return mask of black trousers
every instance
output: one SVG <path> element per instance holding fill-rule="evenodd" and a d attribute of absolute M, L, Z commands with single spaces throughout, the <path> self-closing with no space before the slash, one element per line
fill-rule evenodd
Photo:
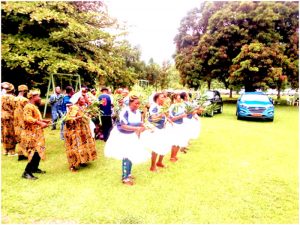
<path fill-rule="evenodd" d="M 30 174 L 36 171 L 38 168 L 40 161 L 41 158 L 40 157 L 38 153 L 39 152 L 35 152 L 31 160 L 27 165 L 25 169 L 25 173 L 26 172 Z"/>
<path fill-rule="evenodd" d="M 109 136 L 110 132 L 111 131 L 113 126 L 112 123 L 112 117 L 110 116 L 101 116 L 102 127 L 103 135 L 103 140 L 106 142 Z"/>

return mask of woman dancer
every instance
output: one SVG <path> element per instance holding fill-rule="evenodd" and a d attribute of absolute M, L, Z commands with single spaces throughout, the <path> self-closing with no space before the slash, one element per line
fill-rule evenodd
<path fill-rule="evenodd" d="M 185 111 L 187 115 L 188 116 L 184 118 L 184 123 L 186 126 L 186 133 L 189 139 L 197 139 L 198 135 L 199 136 L 201 128 L 200 119 L 198 115 L 197 116 L 198 107 L 194 106 L 189 100 L 189 97 L 187 93 L 186 92 L 182 92 L 180 95 L 181 98 L 184 102 Z"/>
<path fill-rule="evenodd" d="M 141 113 L 138 108 L 139 108 L 140 102 L 138 97 L 133 95 L 129 97 L 129 106 L 122 109 L 119 115 L 119 119 L 116 126 L 113 129 L 106 143 L 104 150 L 104 156 L 122 160 L 122 180 L 123 184 L 128 185 L 133 185 L 133 177 L 131 173 L 132 167 L 132 163 L 136 164 L 141 163 L 146 161 L 150 158 L 150 154 L 145 148 L 142 144 L 140 137 L 141 133 L 145 130 L 145 128 L 142 122 Z"/>
<path fill-rule="evenodd" d="M 144 134 L 142 138 L 147 148 L 152 151 L 151 164 L 150 171 L 157 172 L 157 166 L 162 168 L 166 167 L 163 163 L 163 159 L 166 154 L 170 151 L 172 145 L 170 140 L 171 136 L 168 133 L 165 125 L 168 120 L 171 123 L 167 116 L 167 111 L 164 110 L 165 106 L 164 107 L 165 97 L 163 93 L 156 93 L 153 98 L 154 103 L 150 107 L 149 111 L 150 117 L 149 115 L 148 121 L 154 125 L 155 127 L 152 132 L 149 131 Z M 157 162 L 157 157 L 159 154 L 158 160 Z"/>
<path fill-rule="evenodd" d="M 184 147 L 186 146 L 188 142 L 188 138 L 185 134 L 186 130 L 184 129 L 186 128 L 183 119 L 187 116 L 184 110 L 185 110 L 184 106 L 181 101 L 180 94 L 176 93 L 172 95 L 172 103 L 169 109 L 169 114 L 170 118 L 173 122 L 174 123 L 173 128 L 171 133 L 173 137 L 173 141 L 171 142 L 173 143 L 172 148 L 170 160 L 171 162 L 175 162 L 178 160 L 177 156 L 178 150 L 179 152 L 180 147 Z"/>
<path fill-rule="evenodd" d="M 87 162 L 97 159 L 97 154 L 96 150 L 95 141 L 92 135 L 90 128 L 90 118 L 86 116 L 84 112 L 86 108 L 85 103 L 86 103 L 84 97 L 81 95 L 76 93 L 70 100 L 74 105 L 72 105 L 67 113 L 64 128 L 64 134 L 66 150 L 67 157 L 69 165 L 70 172 L 78 172 L 76 167 L 81 166 L 85 167 Z"/>

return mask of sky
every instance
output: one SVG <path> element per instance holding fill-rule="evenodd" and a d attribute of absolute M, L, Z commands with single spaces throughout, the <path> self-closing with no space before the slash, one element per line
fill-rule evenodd
<path fill-rule="evenodd" d="M 173 62 L 172 56 L 175 52 L 174 38 L 178 32 L 178 27 L 179 29 L 181 19 L 186 16 L 188 11 L 196 7 L 200 7 L 201 0 L 108 0 L 104 1 L 107 5 L 109 15 L 118 19 L 118 21 L 127 22 L 129 34 L 126 39 L 134 46 L 139 46 L 142 54 L 140 58 L 147 63 L 151 57 L 154 61 L 159 64 L 166 60 Z"/>

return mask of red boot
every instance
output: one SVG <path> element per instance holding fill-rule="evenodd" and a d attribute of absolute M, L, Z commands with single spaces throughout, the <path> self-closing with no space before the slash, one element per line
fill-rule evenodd
<path fill-rule="evenodd" d="M 171 155 L 170 160 L 171 162 L 175 162 L 179 159 L 176 157 L 178 151 L 176 146 L 172 146 Z"/>
<path fill-rule="evenodd" d="M 157 163 L 156 164 L 157 167 L 165 168 L 168 166 L 166 166 L 162 163 L 164 155 L 163 157 L 163 155 L 159 155 L 159 159 Z"/>
<path fill-rule="evenodd" d="M 151 164 L 150 171 L 155 172 L 157 172 L 156 166 L 156 162 L 157 154 L 156 153 L 152 151 Z"/>

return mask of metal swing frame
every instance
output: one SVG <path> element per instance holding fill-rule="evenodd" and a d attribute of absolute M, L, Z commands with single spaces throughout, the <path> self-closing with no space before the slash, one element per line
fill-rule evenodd
<path fill-rule="evenodd" d="M 77 91 L 81 86 L 81 79 L 79 74 L 70 74 L 60 73 L 56 73 L 54 74 L 50 74 L 48 79 L 49 79 L 47 91 L 46 98 L 46 100 L 44 108 L 43 118 L 45 118 L 47 108 L 49 97 L 50 89 L 52 84 L 52 90 L 54 91 L 56 86 L 55 83 L 54 76 L 57 76 L 59 78 L 69 77 L 70 85 L 74 80 L 72 80 L 73 77 L 77 78 L 75 79 L 75 89 L 73 90 Z"/>

